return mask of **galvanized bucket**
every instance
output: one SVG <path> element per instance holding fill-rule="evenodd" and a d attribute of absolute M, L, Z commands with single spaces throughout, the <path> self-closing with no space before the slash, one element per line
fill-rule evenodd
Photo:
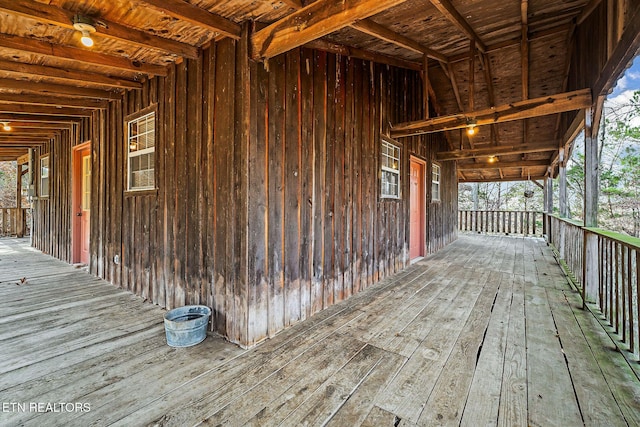
<path fill-rule="evenodd" d="M 209 307 L 198 305 L 192 305 L 176 308 L 171 310 L 164 315 L 164 321 L 167 344 L 172 347 L 187 347 L 195 345 L 203 341 L 206 337 L 208 321 L 211 311 Z"/>

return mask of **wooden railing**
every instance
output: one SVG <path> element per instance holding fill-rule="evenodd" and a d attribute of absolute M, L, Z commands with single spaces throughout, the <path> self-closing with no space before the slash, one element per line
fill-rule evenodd
<path fill-rule="evenodd" d="M 553 215 L 547 215 L 547 237 L 549 242 L 555 247 L 564 266 L 571 275 L 575 285 L 582 291 L 583 276 L 584 240 L 582 223 L 575 221 L 560 218 Z"/>
<path fill-rule="evenodd" d="M 543 215 L 541 212 L 531 211 L 513 211 L 491 210 L 459 210 L 459 218 L 458 225 L 459 231 L 471 231 L 481 233 L 495 233 L 512 234 L 529 236 L 542 235 L 543 229 L 542 225 Z"/>
<path fill-rule="evenodd" d="M 13 236 L 22 237 L 28 234 L 27 221 L 27 209 L 23 208 L 0 208 L 0 237 Z"/>
<path fill-rule="evenodd" d="M 615 337 L 619 339 L 622 348 L 628 351 L 637 361 L 640 354 L 640 301 L 638 297 L 640 286 L 640 239 L 630 237 L 617 233 L 594 228 L 583 227 L 578 223 L 561 219 L 554 216 L 548 216 L 549 231 L 548 240 L 557 250 L 561 259 L 573 277 L 585 304 L 601 313 L 609 324 Z"/>

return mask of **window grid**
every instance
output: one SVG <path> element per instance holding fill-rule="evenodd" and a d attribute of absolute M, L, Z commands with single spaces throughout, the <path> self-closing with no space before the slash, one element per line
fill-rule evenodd
<path fill-rule="evenodd" d="M 155 111 L 128 122 L 128 137 L 127 141 L 128 159 L 128 190 L 143 190 L 155 188 Z"/>
<path fill-rule="evenodd" d="M 441 171 L 440 166 L 434 163 L 432 166 L 432 201 L 440 201 L 440 187 Z"/>
<path fill-rule="evenodd" d="M 383 140 L 381 150 L 381 198 L 391 198 L 400 199 L 400 147 L 394 145 L 388 142 Z"/>
<path fill-rule="evenodd" d="M 40 159 L 40 196 L 45 197 L 49 197 L 49 177 L 50 173 L 49 172 L 50 160 L 49 155 Z"/>

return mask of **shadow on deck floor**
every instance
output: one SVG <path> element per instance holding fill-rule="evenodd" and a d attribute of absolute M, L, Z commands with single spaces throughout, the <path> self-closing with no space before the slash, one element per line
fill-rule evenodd
<path fill-rule="evenodd" d="M 551 252 L 542 240 L 491 236 L 463 235 L 454 244 L 401 272 L 291 328 L 251 350 L 243 350 L 212 335 L 203 344 L 187 349 L 173 349 L 165 345 L 162 317 L 163 310 L 68 265 L 28 248 L 24 240 L 0 239 L 0 425 L 72 426 L 105 425 L 256 425 L 409 426 L 413 425 L 610 426 L 640 425 L 640 382 L 593 315 L 580 309 L 580 299 L 570 288 Z"/>

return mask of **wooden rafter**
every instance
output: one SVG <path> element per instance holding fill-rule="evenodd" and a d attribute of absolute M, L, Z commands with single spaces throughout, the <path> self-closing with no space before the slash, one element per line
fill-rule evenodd
<path fill-rule="evenodd" d="M 3 89 L 24 91 L 47 94 L 64 95 L 96 99 L 106 99 L 117 100 L 121 99 L 121 95 L 117 92 L 107 91 L 99 89 L 76 87 L 43 82 L 33 82 L 22 80 L 17 80 L 0 78 L 0 85 Z"/>
<path fill-rule="evenodd" d="M 528 29 L 528 0 L 521 0 L 521 72 L 522 94 L 522 99 L 525 100 L 529 98 L 529 52 Z"/>
<path fill-rule="evenodd" d="M 319 0 L 256 32 L 252 38 L 252 56 L 256 59 L 267 59 L 305 44 L 352 24 L 357 21 L 364 19 L 404 2 L 406 0 L 389 0 L 384 2 L 377 0 L 354 0 L 347 2 L 337 2 L 333 0 Z"/>
<path fill-rule="evenodd" d="M 591 92 L 589 88 L 581 90 L 527 100 L 462 114 L 457 114 L 429 119 L 397 124 L 391 129 L 391 137 L 403 137 L 463 128 L 467 127 L 469 118 L 475 118 L 477 126 L 536 117 L 581 109 L 591 105 Z"/>
<path fill-rule="evenodd" d="M 421 44 L 416 41 L 394 31 L 369 19 L 363 19 L 365 20 L 360 20 L 351 25 L 353 28 L 377 38 L 407 49 L 427 56 L 443 63 L 449 62 L 446 56 Z"/>
<path fill-rule="evenodd" d="M 503 169 L 523 168 L 534 167 L 540 167 L 548 165 L 548 160 L 522 160 L 524 161 L 504 162 L 486 162 L 464 163 L 458 163 L 457 166 L 458 170 L 480 170 Z"/>
<path fill-rule="evenodd" d="M 91 116 L 91 111 L 93 110 L 82 108 L 34 105 L 22 104 L 4 104 L 0 103 L 0 113 L 34 114 L 41 115 L 57 115 L 73 117 L 87 117 Z"/>
<path fill-rule="evenodd" d="M 486 52 L 487 48 L 485 44 L 462 15 L 457 10 L 449 0 L 430 0 L 433 5 L 451 22 L 463 32 L 469 39 L 474 41 L 478 49 L 482 52 Z"/>
<path fill-rule="evenodd" d="M 161 37 L 99 18 L 95 18 L 95 27 L 97 36 L 114 40 L 142 47 L 155 49 L 171 53 L 180 56 L 194 59 L 198 57 L 198 49 L 193 46 L 173 40 Z M 0 0 L 0 11 L 33 19 L 39 22 L 73 30 L 73 20 L 75 13 L 61 8 L 30 0 Z"/>
<path fill-rule="evenodd" d="M 5 145 L 23 143 L 41 143 L 46 142 L 52 138 L 44 136 L 31 136 L 9 137 L 0 134 L 0 144 Z"/>
<path fill-rule="evenodd" d="M 8 73 L 17 77 L 44 77 L 58 81 L 72 83 L 94 84 L 99 86 L 111 88 L 140 89 L 142 86 L 140 82 L 94 73 L 69 69 L 63 69 L 34 64 L 22 63 L 0 59 L 0 70 Z"/>
<path fill-rule="evenodd" d="M 14 131 L 18 131 L 21 129 L 48 129 L 53 131 L 69 129 L 71 124 L 65 123 L 52 123 L 42 122 L 20 121 L 15 121 L 15 120 L 10 123 Z"/>
<path fill-rule="evenodd" d="M 13 122 L 19 122 L 24 123 L 28 122 L 43 123 L 52 123 L 69 125 L 71 123 L 81 121 L 78 117 L 67 116 L 47 115 L 32 115 L 20 114 L 12 113 L 0 112 L 0 122 L 10 121 L 13 127 Z"/>
<path fill-rule="evenodd" d="M 412 70 L 419 71 L 422 69 L 422 64 L 418 62 L 409 61 L 373 52 L 366 50 L 329 42 L 325 40 L 315 40 L 304 45 L 304 46 L 311 49 L 315 49 L 361 59 L 365 60 Z"/>
<path fill-rule="evenodd" d="M 240 39 L 240 26 L 232 21 L 218 15 L 209 12 L 203 9 L 181 0 L 140 0 L 158 10 L 159 10 L 177 19 L 205 28 L 218 34 L 236 39 Z"/>
<path fill-rule="evenodd" d="M 484 157 L 499 156 L 528 153 L 543 152 L 558 150 L 559 146 L 557 142 L 524 145 L 522 144 L 508 145 L 503 145 L 495 147 L 486 147 L 473 149 L 457 150 L 442 152 L 438 152 L 436 155 L 436 159 L 442 161 L 469 159 Z"/>
<path fill-rule="evenodd" d="M 460 182 L 469 182 L 467 183 L 475 182 L 479 183 L 488 182 L 494 182 L 497 180 L 494 178 L 487 178 L 483 177 L 478 179 L 472 178 L 466 178 L 461 175 L 459 181 Z M 518 176 L 510 177 L 503 176 L 502 173 L 501 181 L 505 182 L 512 181 L 522 181 L 522 177 Z M 531 176 L 531 180 L 541 180 L 545 178 L 544 176 Z"/>
<path fill-rule="evenodd" d="M 79 48 L 59 45 L 27 38 L 4 34 L 0 34 L 0 48 L 15 50 L 19 52 L 28 52 L 52 58 L 69 63 L 84 64 L 88 64 L 140 74 L 146 74 L 160 76 L 167 76 L 167 69 L 163 66 L 138 62 L 124 57 L 110 55 L 94 52 Z"/>
<path fill-rule="evenodd" d="M 108 107 L 108 102 L 104 100 L 91 99 L 87 98 L 71 98 L 38 94 L 34 94 L 22 93 L 18 94 L 10 93 L 0 93 L 0 103 L 21 104 L 46 105 L 51 105 L 73 107 L 79 107 L 95 109 L 104 109 Z"/>

